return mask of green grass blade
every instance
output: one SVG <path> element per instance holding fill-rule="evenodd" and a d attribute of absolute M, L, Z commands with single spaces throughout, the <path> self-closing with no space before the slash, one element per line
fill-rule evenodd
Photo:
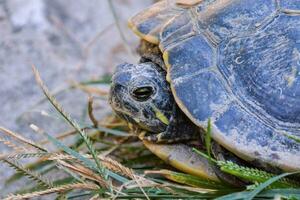
<path fill-rule="evenodd" d="M 78 132 L 85 142 L 89 151 L 91 154 L 97 166 L 97 171 L 104 179 L 108 179 L 108 176 L 106 168 L 101 164 L 97 156 L 97 153 L 87 135 L 84 130 L 82 130 L 78 124 L 66 113 L 62 107 L 50 93 L 48 89 L 44 84 L 36 68 L 33 66 L 32 68 L 36 79 L 44 94 L 52 105 L 71 126 Z"/>
<path fill-rule="evenodd" d="M 300 199 L 300 189 L 271 189 L 273 190 L 269 190 L 263 191 L 255 196 L 254 199 L 268 199 L 272 200 L 279 196 L 284 197 L 287 199 L 291 197 L 291 199 Z M 241 191 L 243 192 L 238 192 L 230 194 L 216 198 L 215 200 L 249 200 L 249 196 L 251 193 L 251 191 Z"/>
<path fill-rule="evenodd" d="M 205 133 L 205 144 L 207 152 L 208 157 L 210 158 L 209 160 L 211 160 L 211 125 L 211 121 L 212 120 L 208 119 L 207 129 Z"/>
<path fill-rule="evenodd" d="M 175 182 L 187 185 L 201 188 L 210 189 L 227 189 L 229 188 L 224 185 L 223 185 L 218 182 L 213 181 L 208 179 L 202 178 L 187 174 L 183 173 L 176 172 L 168 170 L 158 170 L 160 171 L 156 171 L 153 173 L 161 175 Z"/>
<path fill-rule="evenodd" d="M 41 162 L 36 162 L 32 164 L 26 165 L 26 169 L 30 170 L 34 170 L 36 171 L 41 170 L 45 167 L 54 162 L 52 161 L 42 161 L 44 162 L 39 161 Z M 18 172 L 14 174 L 8 178 L 5 182 L 5 186 L 8 186 L 12 184 L 25 176 L 23 173 Z"/>
<path fill-rule="evenodd" d="M 33 125 L 30 126 L 36 131 L 42 134 L 46 135 L 46 136 L 50 142 L 51 141 L 54 145 L 68 154 L 71 155 L 79 160 L 87 166 L 85 167 L 87 167 L 95 171 L 96 170 L 97 172 L 97 165 L 89 159 L 86 158 L 77 152 L 73 150 L 67 146 L 62 143 L 54 137 L 44 131 Z M 106 169 L 107 170 L 106 173 L 113 178 L 123 183 L 127 182 L 129 180 L 117 174 Z"/>
<path fill-rule="evenodd" d="M 107 74 L 102 76 L 98 79 L 90 80 L 79 82 L 79 84 L 83 85 L 87 85 L 102 84 L 110 84 L 112 76 L 113 75 Z"/>
<path fill-rule="evenodd" d="M 33 186 L 30 185 L 29 187 L 23 187 L 15 193 L 21 194 L 30 193 L 37 191 L 40 191 L 46 188 L 44 187 L 39 185 Z M 53 187 L 58 187 L 58 186 L 67 184 L 76 183 L 76 180 L 71 177 L 67 177 L 67 178 L 60 179 L 55 181 L 53 181 Z"/>
<path fill-rule="evenodd" d="M 291 135 L 284 133 L 283 132 L 284 135 L 288 137 L 288 138 L 293 140 L 297 142 L 298 143 L 300 143 L 300 137 L 294 136 L 295 135 Z"/>
<path fill-rule="evenodd" d="M 215 164 L 217 164 L 218 161 L 217 161 L 211 157 L 204 153 L 195 148 L 192 149 L 192 150 L 201 156 L 205 158 L 211 162 Z"/>
<path fill-rule="evenodd" d="M 264 191 L 257 195 L 257 197 L 264 198 L 274 198 L 274 196 L 279 195 L 286 197 L 295 197 L 296 199 L 300 199 L 300 189 L 271 189 L 273 190 L 268 190 Z"/>
<path fill-rule="evenodd" d="M 126 132 L 112 129 L 107 128 L 99 126 L 96 128 L 92 128 L 94 129 L 102 132 L 111 134 L 117 136 L 127 137 L 131 135 L 130 134 Z"/>
<path fill-rule="evenodd" d="M 268 173 L 264 171 L 253 168 L 246 167 L 240 166 L 232 162 L 228 161 L 224 162 L 225 161 L 217 161 L 217 163 L 222 171 L 238 177 L 251 182 L 256 183 L 262 183 L 269 180 L 270 179 L 274 180 L 272 179 L 277 176 L 276 175 L 271 173 Z M 299 187 L 299 184 L 291 180 L 283 179 L 278 179 L 277 181 L 273 181 L 271 185 L 267 185 L 271 188 L 292 188 Z"/>
<path fill-rule="evenodd" d="M 261 184 L 256 188 L 252 191 L 251 191 L 247 197 L 247 199 L 251 200 L 258 194 L 266 188 L 272 184 L 278 181 L 284 177 L 298 173 L 300 172 L 295 172 L 293 173 L 285 173 L 274 177 L 268 180 Z"/>
<path fill-rule="evenodd" d="M 52 188 L 53 187 L 53 183 L 49 180 L 45 178 L 40 174 L 38 173 L 25 168 L 25 167 L 20 164 L 17 160 L 3 159 L 2 161 L 6 163 L 17 171 L 23 174 L 27 177 L 37 182 L 39 185 L 44 186 L 48 188 Z"/>

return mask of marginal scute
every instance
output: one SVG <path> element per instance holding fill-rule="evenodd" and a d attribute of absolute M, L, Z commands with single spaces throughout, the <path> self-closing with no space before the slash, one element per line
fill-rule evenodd
<path fill-rule="evenodd" d="M 161 39 L 164 39 L 168 37 L 178 30 L 181 27 L 185 25 L 190 23 L 190 19 L 186 12 L 184 12 L 179 15 L 169 20 L 168 23 L 165 24 L 164 28 L 161 33 Z"/>
<path fill-rule="evenodd" d="M 163 28 L 168 21 L 173 18 L 181 14 L 181 12 L 185 12 L 184 11 L 183 9 L 179 9 L 175 7 L 175 3 L 172 1 L 162 1 L 155 4 L 143 12 L 139 13 L 133 17 L 129 20 L 129 26 L 137 35 L 151 43 L 158 44 L 160 40 L 160 34 Z"/>
<path fill-rule="evenodd" d="M 179 15 L 173 18 L 167 23 L 164 26 L 160 35 L 160 42 L 159 46 L 162 51 L 166 51 L 165 50 L 169 45 L 176 44 L 180 43 L 180 41 L 185 39 L 194 35 L 196 35 L 196 33 L 194 30 L 193 24 L 190 19 L 188 12 L 184 12 Z"/>
<path fill-rule="evenodd" d="M 233 103 L 214 123 L 216 129 L 213 136 L 216 141 L 237 155 L 242 157 L 245 159 L 250 161 L 254 159 L 278 167 L 287 171 L 294 171 L 299 169 L 300 163 L 299 157 L 300 145 L 294 140 L 288 138 L 269 127 L 242 108 Z M 275 163 L 274 156 L 275 154 L 277 158 Z"/>
<path fill-rule="evenodd" d="M 167 49 L 168 50 L 164 51 L 168 53 L 167 63 L 171 66 L 168 72 L 172 80 L 175 80 L 180 77 L 187 75 L 189 76 L 202 70 L 209 67 L 213 66 L 215 58 L 214 55 L 215 54 L 213 50 L 209 44 L 203 36 L 198 35 L 181 42 L 174 46 Z"/>
<path fill-rule="evenodd" d="M 247 32 L 253 31 L 265 20 L 272 15 L 276 11 L 275 0 L 257 0 L 253 1 L 249 0 L 241 0 L 237 1 L 231 0 L 216 0 L 206 5 L 201 3 L 198 7 L 198 14 L 199 26 L 203 28 L 207 28 L 211 32 L 217 37 L 222 40 L 228 37 L 233 37 L 233 36 Z"/>

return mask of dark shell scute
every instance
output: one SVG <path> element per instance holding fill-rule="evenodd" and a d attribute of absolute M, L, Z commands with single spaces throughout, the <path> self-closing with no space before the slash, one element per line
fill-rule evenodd
<path fill-rule="evenodd" d="M 219 69 L 228 80 L 234 94 L 239 98 L 242 103 L 255 113 L 262 116 L 277 125 L 287 123 L 295 124 L 297 130 L 299 128 L 300 120 L 300 27 L 300 16 L 288 16 L 282 15 L 267 27 L 263 32 L 259 32 L 255 34 L 240 38 L 235 38 L 229 41 L 225 41 L 221 46 L 219 50 L 220 54 L 220 62 Z M 290 124 L 285 130 L 290 130 Z M 273 119 L 279 120 L 275 123 Z M 265 112 L 269 115 L 267 118 Z"/>
<path fill-rule="evenodd" d="M 215 65 L 214 61 L 215 59 L 215 54 L 209 43 L 205 40 L 203 36 L 195 36 L 193 37 L 181 42 L 177 45 L 171 48 L 167 49 L 168 55 L 168 61 L 171 66 L 170 71 L 170 76 L 173 81 L 179 77 L 180 77 L 198 72 L 204 69 Z"/>
<path fill-rule="evenodd" d="M 193 36 L 194 35 L 196 35 L 193 25 L 190 20 L 188 13 L 185 12 L 173 19 L 167 24 L 164 27 L 160 35 L 160 47 L 163 52 L 169 45 L 181 43 L 179 42 L 183 40 Z"/>
<path fill-rule="evenodd" d="M 186 78 L 174 80 L 172 83 L 174 88 L 176 92 L 175 96 L 181 101 L 186 108 L 189 113 L 198 120 L 198 122 L 203 123 L 215 113 L 221 110 L 229 103 L 229 99 L 227 95 L 226 91 L 223 85 L 213 72 L 202 72 L 204 73 L 197 74 Z"/>
<path fill-rule="evenodd" d="M 237 144 L 246 143 L 250 144 L 253 141 L 261 146 L 267 146 L 266 142 L 271 139 L 274 135 L 270 129 L 263 125 L 252 116 L 240 107 L 235 105 L 230 105 L 230 107 L 217 119 L 215 123 L 220 131 L 226 137 L 230 137 L 235 138 L 234 140 Z"/>
<path fill-rule="evenodd" d="M 175 17 L 165 25 L 160 35 L 161 39 L 161 41 L 165 40 L 166 38 L 170 36 L 179 29 L 184 26 L 188 24 L 190 24 L 190 19 L 188 14 L 186 13 L 188 12 L 183 12 L 182 14 Z"/>
<path fill-rule="evenodd" d="M 155 16 L 157 17 L 152 17 L 146 20 L 142 23 L 137 26 L 138 31 L 145 35 L 149 34 L 149 33 L 160 25 L 161 21 L 162 20 L 158 17 L 160 16 Z"/>
<path fill-rule="evenodd" d="M 216 137 L 220 139 L 218 141 L 234 151 L 246 152 L 247 156 L 252 155 L 260 160 L 259 157 L 266 162 L 270 163 L 274 163 L 273 157 L 274 153 L 278 155 L 278 159 L 282 160 L 289 159 L 287 155 L 291 154 L 298 155 L 300 151 L 300 145 L 295 141 L 286 137 L 282 134 L 273 130 L 273 129 L 267 126 L 250 113 L 235 104 L 231 104 L 228 110 L 221 115 L 215 122 L 215 124 L 218 128 L 220 132 L 221 136 Z M 296 164 L 300 161 L 292 161 Z M 240 152 L 234 152 L 238 154 Z M 230 146 L 228 147 L 228 143 Z"/>
<path fill-rule="evenodd" d="M 202 8 L 202 5 L 200 4 L 201 9 L 199 9 L 199 26 L 205 29 L 206 28 L 211 32 L 217 37 L 222 40 L 226 38 L 235 36 L 236 35 L 255 30 L 257 26 L 274 13 L 276 9 L 276 5 L 274 0 L 257 0 L 253 1 L 249 0 L 242 0 L 238 1 L 234 1 L 228 5 L 227 5 L 221 1 L 215 1 L 217 5 L 211 5 L 215 3 L 213 3 L 207 6 L 208 8 L 215 7 L 222 7 L 223 4 L 226 7 L 218 9 L 215 11 L 210 11 L 209 14 L 205 14 L 206 18 L 202 16 L 201 12 L 205 13 L 207 8 Z M 206 16 L 210 14 L 212 16 Z"/>

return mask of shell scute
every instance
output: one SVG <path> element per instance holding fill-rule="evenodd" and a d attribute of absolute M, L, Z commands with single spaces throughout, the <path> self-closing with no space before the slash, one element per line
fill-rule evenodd
<path fill-rule="evenodd" d="M 158 44 L 160 40 L 160 35 L 164 26 L 173 18 L 179 15 L 183 12 L 185 12 L 185 9 L 180 9 L 175 6 L 175 2 L 169 1 L 162 1 L 155 4 L 143 12 L 141 12 L 136 15 L 129 20 L 129 26 L 137 35 L 151 43 Z"/>
<path fill-rule="evenodd" d="M 172 80 L 172 87 L 173 91 L 176 101 L 179 105 L 188 115 L 192 116 L 191 118 L 196 120 L 195 124 L 196 123 L 205 126 L 209 118 L 213 118 L 217 117 L 217 114 L 223 110 L 229 102 L 230 100 L 222 82 L 218 78 L 213 72 L 208 71 L 197 74 L 192 75 L 184 79 L 180 79 Z"/>
<path fill-rule="evenodd" d="M 226 0 L 224 1 L 214 1 L 207 5 L 199 4 L 197 11 L 199 26 L 204 29 L 208 29 L 212 33 L 220 40 L 224 39 L 248 32 L 255 31 L 258 26 L 259 26 L 266 20 L 274 13 L 276 12 L 276 6 L 274 0 L 257 0 L 253 1 L 245 0 L 234 1 L 230 0 Z"/>
<path fill-rule="evenodd" d="M 299 155 L 300 149 L 300 145 L 294 140 L 287 138 L 283 134 L 276 131 L 260 121 L 253 115 L 237 105 L 233 103 L 229 107 L 214 123 L 213 130 L 214 134 L 213 136 L 216 141 L 234 153 L 249 161 L 255 160 L 259 161 L 263 164 L 270 164 L 286 171 L 294 171 L 299 169 L 300 163 Z M 274 155 L 278 158 L 274 160 Z"/>
<path fill-rule="evenodd" d="M 213 50 L 210 45 L 204 37 L 199 35 L 200 36 L 195 36 L 185 40 L 174 46 L 169 48 L 164 52 L 168 52 L 168 64 L 172 66 L 168 70 L 169 75 L 173 81 L 180 77 L 187 75 L 191 75 L 214 65 L 215 55 Z"/>
<path fill-rule="evenodd" d="M 248 36 L 232 39 L 223 43 L 220 47 L 219 69 L 228 81 L 234 94 L 248 109 L 266 119 L 271 126 L 292 131 L 292 129 L 296 129 L 294 134 L 299 135 L 299 131 L 296 131 L 300 126 L 300 46 L 300 16 L 290 16 L 282 15 L 275 20 L 262 32 L 258 32 Z M 230 81 L 230 77 L 234 77 L 234 81 Z"/>
<path fill-rule="evenodd" d="M 163 51 L 171 45 L 181 43 L 178 41 L 181 41 L 188 38 L 193 36 L 196 35 L 196 30 L 195 32 L 194 27 L 187 12 L 183 12 L 182 14 L 177 16 L 173 18 L 164 26 L 160 35 L 160 43 L 159 45 L 161 50 Z"/>

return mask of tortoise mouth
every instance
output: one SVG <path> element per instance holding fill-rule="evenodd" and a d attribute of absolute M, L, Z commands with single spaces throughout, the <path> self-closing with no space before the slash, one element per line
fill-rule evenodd
<path fill-rule="evenodd" d="M 144 130 L 148 131 L 147 135 L 148 134 L 157 134 L 166 130 L 167 126 L 167 125 L 162 122 L 158 119 L 155 118 L 151 119 L 141 119 L 137 117 L 140 115 L 136 114 L 129 114 L 122 111 L 120 111 L 114 110 L 117 116 L 126 121 Z"/>

